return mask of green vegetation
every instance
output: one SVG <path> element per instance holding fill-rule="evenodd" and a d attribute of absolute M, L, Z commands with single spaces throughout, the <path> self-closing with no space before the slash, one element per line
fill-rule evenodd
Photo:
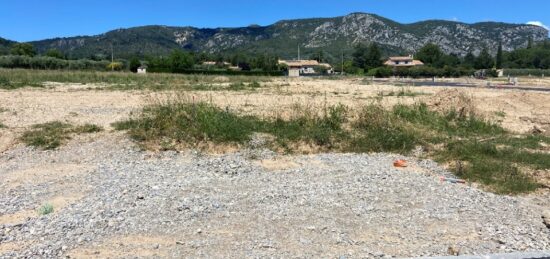
<path fill-rule="evenodd" d="M 0 123 L 0 128 L 6 128 L 8 127 L 1 122 Z"/>
<path fill-rule="evenodd" d="M 377 44 L 372 42 L 368 47 L 362 44 L 355 45 L 355 50 L 353 54 L 353 63 L 354 67 L 363 71 L 368 71 L 371 69 L 377 68 L 382 66 L 382 54 Z"/>
<path fill-rule="evenodd" d="M 515 136 L 507 132 L 503 128 L 472 113 L 452 110 L 444 114 L 431 111 L 423 104 L 410 106 L 398 105 L 388 111 L 378 104 L 370 104 L 353 113 L 343 105 L 327 107 L 319 110 L 297 106 L 288 118 L 262 118 L 254 116 L 236 114 L 207 103 L 193 103 L 183 98 L 175 100 L 148 106 L 143 112 L 132 119 L 114 124 L 117 130 L 127 130 L 130 136 L 147 148 L 174 149 L 207 143 L 238 145 L 242 145 L 249 141 L 253 133 L 264 133 L 273 136 L 272 148 L 292 152 L 300 150 L 300 146 L 306 145 L 318 150 L 341 152 L 391 152 L 408 153 L 417 146 L 423 146 L 429 151 L 428 155 L 441 163 L 458 164 L 453 169 L 457 175 L 471 181 L 481 182 L 497 193 L 519 193 L 532 191 L 539 187 L 535 180 L 526 174 L 523 170 L 550 169 L 550 154 L 531 151 L 541 148 L 541 143 L 550 144 L 550 138 L 538 136 Z"/>
<path fill-rule="evenodd" d="M 42 205 L 37 211 L 40 216 L 46 215 L 50 214 L 54 212 L 54 208 L 52 204 L 48 203 Z"/>
<path fill-rule="evenodd" d="M 261 86 L 257 81 L 253 81 L 253 82 L 246 84 L 241 82 L 237 83 L 233 83 L 226 89 L 234 91 L 245 90 L 253 90 L 261 87 Z"/>
<path fill-rule="evenodd" d="M 504 52 L 500 44 L 496 50 L 496 56 L 494 57 L 490 54 L 488 49 L 483 49 L 477 57 L 470 53 L 463 57 L 453 54 L 445 54 L 437 45 L 430 43 L 421 48 L 416 54 L 415 58 L 423 62 L 425 66 L 392 68 L 381 66 L 381 62 L 375 62 L 377 54 L 369 57 L 371 61 L 367 62 L 367 54 L 370 49 L 360 45 L 356 45 L 353 55 L 353 62 L 344 63 L 344 69 L 347 73 L 358 74 L 362 74 L 366 73 L 367 76 L 382 77 L 388 77 L 392 76 L 417 78 L 426 77 L 457 77 L 473 75 L 476 70 L 489 70 L 489 75 L 496 76 L 496 69 L 505 68 L 505 75 L 516 76 L 525 76 L 529 75 L 536 76 L 550 75 L 550 39 L 539 44 L 535 44 L 528 48 L 515 50 L 510 52 Z M 376 53 L 376 45 L 373 45 L 375 50 Z"/>
<path fill-rule="evenodd" d="M 108 61 L 96 61 L 87 59 L 71 60 L 59 59 L 61 58 L 46 56 L 37 56 L 15 55 L 7 55 L 5 56 L 0 56 L 0 68 L 18 68 L 31 69 L 54 70 L 58 70 L 62 69 L 69 70 L 84 70 L 103 71 L 107 71 L 107 67 L 110 62 Z"/>
<path fill-rule="evenodd" d="M 87 124 L 75 127 L 69 124 L 57 121 L 47 123 L 32 126 L 32 129 L 24 132 L 20 139 L 28 145 L 45 149 L 54 149 L 60 146 L 71 138 L 71 134 L 78 134 L 100 132 L 102 128 L 95 125 Z"/>
<path fill-rule="evenodd" d="M 26 56 L 30 56 L 31 57 L 36 55 L 36 51 L 34 49 L 33 45 L 29 43 L 14 43 L 11 49 L 11 54 L 16 55 Z"/>
<path fill-rule="evenodd" d="M 90 84 L 108 84 L 107 89 L 120 90 L 148 89 L 153 90 L 171 90 L 175 89 L 182 90 L 223 90 L 226 88 L 220 87 L 213 87 L 214 84 L 228 83 L 235 84 L 242 83 L 247 85 L 250 89 L 257 88 L 261 82 L 272 80 L 268 77 L 260 76 L 228 76 L 218 77 L 192 74 L 188 75 L 155 73 L 144 76 L 131 73 L 103 72 L 85 71 L 42 71 L 19 69 L 0 69 L 0 89 L 14 89 L 27 86 L 42 87 L 45 82 L 75 83 Z"/>
<path fill-rule="evenodd" d="M 65 56 L 57 49 L 51 49 L 47 51 L 46 50 L 45 56 L 60 59 L 65 59 Z"/>
<path fill-rule="evenodd" d="M 403 86 L 399 91 L 381 92 L 378 93 L 378 97 L 383 97 L 387 96 L 392 97 L 390 96 L 403 97 L 412 97 L 424 95 L 428 95 L 426 93 L 420 92 L 416 92 L 409 90 L 411 89 L 405 89 Z"/>

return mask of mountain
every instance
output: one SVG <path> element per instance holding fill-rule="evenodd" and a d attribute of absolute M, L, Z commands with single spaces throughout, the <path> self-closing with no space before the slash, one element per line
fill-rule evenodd
<path fill-rule="evenodd" d="M 338 59 L 342 52 L 351 53 L 354 44 L 360 43 L 377 42 L 387 54 L 406 54 L 411 53 L 430 42 L 438 44 L 445 52 L 464 55 L 471 51 L 477 54 L 485 47 L 494 53 L 501 42 L 506 51 L 526 46 L 530 38 L 534 41 L 542 41 L 548 39 L 548 31 L 539 26 L 487 22 L 471 24 L 439 20 L 433 20 L 407 24 L 402 24 L 373 14 L 353 13 L 342 17 L 289 20 L 284 20 L 268 26 L 252 25 L 248 27 L 205 29 L 190 27 L 146 26 L 114 30 L 100 35 L 50 39 L 31 42 L 40 53 L 56 47 L 71 57 L 87 57 L 98 54 L 110 56 L 112 44 L 116 57 L 126 57 L 133 55 L 165 55 L 175 48 L 213 53 L 233 54 L 238 52 L 251 53 L 266 53 L 275 54 L 285 58 L 296 57 L 299 45 L 305 57 L 322 49 L 330 57 Z"/>

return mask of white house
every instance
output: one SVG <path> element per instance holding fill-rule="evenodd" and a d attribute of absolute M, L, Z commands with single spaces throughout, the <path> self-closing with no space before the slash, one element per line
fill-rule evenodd
<path fill-rule="evenodd" d="M 396 57 L 390 57 L 384 64 L 388 66 L 399 67 L 406 67 L 421 66 L 425 64 L 419 60 L 414 60 L 413 55 L 408 55 L 410 56 Z"/>
<path fill-rule="evenodd" d="M 140 74 L 146 74 L 147 67 L 143 66 L 141 66 L 137 69 L 137 73 Z"/>
<path fill-rule="evenodd" d="M 301 75 L 310 75 L 319 74 L 321 71 L 316 71 L 316 69 L 319 70 L 320 67 L 326 69 L 327 73 L 330 74 L 334 73 L 332 66 L 327 63 L 320 63 L 315 60 L 280 60 L 277 62 L 281 65 L 286 65 L 288 68 L 288 75 L 291 77 L 298 77 Z"/>

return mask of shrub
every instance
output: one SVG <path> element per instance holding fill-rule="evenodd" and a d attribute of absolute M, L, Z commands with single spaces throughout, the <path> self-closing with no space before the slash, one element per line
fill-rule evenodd
<path fill-rule="evenodd" d="M 367 72 L 367 76 L 373 76 L 379 78 L 389 77 L 393 75 L 393 73 L 392 68 L 385 66 L 384 67 L 380 67 L 371 69 Z"/>
<path fill-rule="evenodd" d="M 41 216 L 50 214 L 54 212 L 54 208 L 52 204 L 47 203 L 43 205 L 37 210 L 38 214 L 41 215 Z"/>

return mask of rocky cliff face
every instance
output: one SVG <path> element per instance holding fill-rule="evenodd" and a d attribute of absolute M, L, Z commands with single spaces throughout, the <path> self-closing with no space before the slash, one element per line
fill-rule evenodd
<path fill-rule="evenodd" d="M 548 39 L 548 31 L 541 27 L 490 22 L 471 24 L 439 20 L 427 21 L 410 24 L 402 24 L 373 14 L 355 13 L 343 17 L 281 21 L 269 26 L 254 26 L 239 28 L 202 29 L 190 27 L 149 26 L 115 30 L 101 35 L 93 36 L 52 39 L 32 42 L 40 52 L 52 48 L 57 48 L 75 57 L 84 57 L 100 53 L 110 53 L 110 44 L 114 45 L 117 53 L 122 56 L 135 54 L 142 55 L 160 55 L 165 54 L 176 48 L 215 53 L 251 52 L 276 54 L 285 57 L 294 57 L 298 46 L 306 53 L 321 50 L 338 57 L 341 51 L 350 52 L 354 44 L 376 42 L 389 54 L 411 53 L 430 42 L 438 44 L 445 52 L 464 55 L 471 51 L 477 54 L 485 47 L 494 52 L 500 42 L 506 51 L 526 46 L 529 39 L 540 41 Z"/>

